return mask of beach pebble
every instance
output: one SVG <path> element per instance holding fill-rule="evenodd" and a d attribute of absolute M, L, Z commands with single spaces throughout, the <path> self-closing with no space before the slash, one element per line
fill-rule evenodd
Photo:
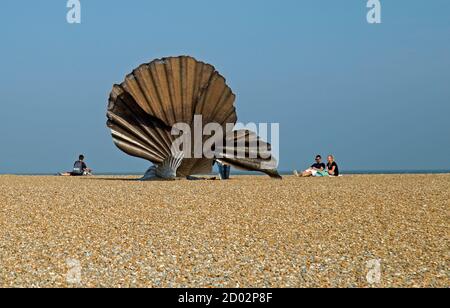
<path fill-rule="evenodd" d="M 336 179 L 287 177 L 282 181 L 276 181 L 264 176 L 237 176 L 228 181 L 206 181 L 144 182 L 128 181 L 131 177 L 94 177 L 84 178 L 0 176 L 0 287 L 374 287 L 449 287 L 449 217 L 450 175 L 354 175 Z"/>

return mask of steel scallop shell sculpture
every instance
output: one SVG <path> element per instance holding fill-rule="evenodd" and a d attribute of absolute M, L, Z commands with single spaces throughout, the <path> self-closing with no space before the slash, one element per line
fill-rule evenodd
<path fill-rule="evenodd" d="M 277 163 L 270 153 L 271 149 L 270 145 L 259 139 L 255 133 L 247 130 L 233 131 L 233 125 L 238 121 L 234 104 L 236 96 L 228 86 L 224 77 L 220 75 L 213 66 L 187 56 L 158 59 L 138 67 L 120 84 L 114 85 L 110 95 L 107 114 L 108 120 L 107 125 L 111 130 L 113 140 L 117 147 L 129 155 L 150 161 L 155 165 L 148 170 L 144 178 L 149 180 L 172 179 L 211 172 L 215 160 L 229 164 L 239 169 L 263 172 L 274 178 L 280 178 L 276 169 Z M 201 116 L 203 125 L 210 123 L 218 123 L 224 131 L 223 142 L 224 146 L 214 148 L 214 157 L 187 156 L 182 153 L 174 153 L 173 144 L 178 136 L 172 135 L 175 123 L 184 123 L 192 127 L 196 116 Z M 228 154 L 238 152 L 245 153 L 257 153 L 252 158 Z M 203 143 L 211 136 L 204 136 Z M 234 148 L 230 149 L 230 143 Z"/>

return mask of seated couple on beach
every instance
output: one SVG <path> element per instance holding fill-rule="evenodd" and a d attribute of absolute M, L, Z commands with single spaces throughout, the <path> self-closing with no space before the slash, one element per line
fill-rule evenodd
<path fill-rule="evenodd" d="M 315 163 L 308 169 L 304 171 L 301 175 L 303 177 L 321 177 L 336 176 L 336 177 L 340 175 L 339 170 L 338 164 L 336 163 L 333 155 L 329 155 L 327 164 L 323 163 L 321 155 L 317 155 L 315 161 Z M 294 175 L 300 176 L 296 171 Z"/>
<path fill-rule="evenodd" d="M 60 173 L 59 175 L 62 176 L 87 176 L 92 175 L 92 169 L 88 168 L 85 162 L 84 161 L 85 158 L 84 155 L 80 155 L 78 160 L 74 163 L 73 171 L 71 172 Z"/>

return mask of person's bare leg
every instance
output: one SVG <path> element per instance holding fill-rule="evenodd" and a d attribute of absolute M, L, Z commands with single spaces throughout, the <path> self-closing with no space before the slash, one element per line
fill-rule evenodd
<path fill-rule="evenodd" d="M 312 176 L 312 172 L 310 171 L 306 171 L 302 173 L 302 177 L 308 177 Z"/>
<path fill-rule="evenodd" d="M 63 173 L 59 173 L 59 176 L 71 176 L 71 173 L 67 172 Z"/>

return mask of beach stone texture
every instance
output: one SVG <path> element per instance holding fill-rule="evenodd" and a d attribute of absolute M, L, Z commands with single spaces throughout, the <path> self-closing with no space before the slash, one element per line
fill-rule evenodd
<path fill-rule="evenodd" d="M 132 181 L 133 177 L 89 177 L 85 178 L 0 176 L 0 287 L 338 287 L 449 287 L 449 219 L 450 175 L 356 175 L 337 178 L 306 178 L 286 177 L 282 182 L 262 176 L 239 176 L 227 181 L 202 181 L 144 182 Z"/>

